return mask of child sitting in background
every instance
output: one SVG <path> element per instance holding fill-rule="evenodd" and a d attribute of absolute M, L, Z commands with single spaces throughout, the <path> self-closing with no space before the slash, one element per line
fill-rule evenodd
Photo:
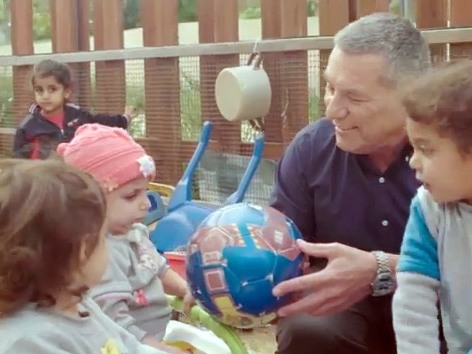
<path fill-rule="evenodd" d="M 405 95 L 404 103 L 408 117 L 406 127 L 414 152 L 409 164 L 416 170 L 416 176 L 423 184 L 413 200 L 399 259 L 397 281 L 398 285 L 393 302 L 393 314 L 398 354 L 440 354 L 438 309 L 437 305 L 439 300 L 444 334 L 450 354 L 472 353 L 472 119 L 472 61 L 450 65 L 428 74 L 416 81 Z"/>
<path fill-rule="evenodd" d="M 78 126 L 87 123 L 99 123 L 105 125 L 126 128 L 135 114 L 133 107 L 126 107 L 124 114 L 116 115 L 98 114 L 94 115 L 76 105 L 69 102 L 72 92 L 72 74 L 68 65 L 51 60 L 45 60 L 38 63 L 33 70 L 32 83 L 36 103 L 31 106 L 26 117 L 17 129 L 14 139 L 13 156 L 34 159 L 45 159 L 54 151 L 60 142 L 69 142 L 73 137 Z"/>
<path fill-rule="evenodd" d="M 88 172 L 94 176 L 105 192 L 108 210 L 107 215 L 107 239 L 110 255 L 108 268 L 101 284 L 92 289 L 93 298 L 111 318 L 144 343 L 160 348 L 170 349 L 161 342 L 171 315 L 171 311 L 165 293 L 183 297 L 187 311 L 194 302 L 185 280 L 167 265 L 165 258 L 158 253 L 149 239 L 147 227 L 140 223 L 148 213 L 149 201 L 146 194 L 149 180 L 153 178 L 155 171 L 154 161 L 139 144 L 134 141 L 125 130 L 93 124 L 87 124 L 78 128 L 75 136 L 70 143 L 63 143 L 58 146 L 57 152 L 69 164 Z"/>
<path fill-rule="evenodd" d="M 87 295 L 87 289 L 99 283 L 107 264 L 107 252 L 104 223 L 106 216 L 105 198 L 98 184 L 86 173 L 58 161 L 4 160 L 0 161 L 0 275 L 0 354 L 59 354 L 63 353 L 84 354 L 159 354 L 164 352 L 142 344 L 133 336 L 109 319 Z"/>

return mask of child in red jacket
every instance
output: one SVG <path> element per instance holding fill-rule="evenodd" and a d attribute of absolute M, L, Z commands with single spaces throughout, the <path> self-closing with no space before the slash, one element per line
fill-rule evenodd
<path fill-rule="evenodd" d="M 126 129 L 131 120 L 135 114 L 133 107 L 126 107 L 124 114 L 117 115 L 99 114 L 93 114 L 68 101 L 72 92 L 72 75 L 69 65 L 51 60 L 43 60 L 34 67 L 32 82 L 36 102 L 30 108 L 28 114 L 17 129 L 14 139 L 13 156 L 34 159 L 46 159 L 54 152 L 58 144 L 62 142 L 69 142 L 73 137 L 78 126 L 88 123 L 99 123 L 104 125 L 120 127 Z"/>

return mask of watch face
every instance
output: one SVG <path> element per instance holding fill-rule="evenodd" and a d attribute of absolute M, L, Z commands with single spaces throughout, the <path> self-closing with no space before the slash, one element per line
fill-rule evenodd
<path fill-rule="evenodd" d="M 388 273 L 380 273 L 377 277 L 372 285 L 372 295 L 375 296 L 382 296 L 390 294 L 394 291 L 396 284 L 393 278 L 390 273 L 386 272 Z"/>

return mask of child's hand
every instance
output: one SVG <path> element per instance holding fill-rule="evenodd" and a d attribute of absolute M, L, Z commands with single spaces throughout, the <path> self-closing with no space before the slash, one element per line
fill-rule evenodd
<path fill-rule="evenodd" d="M 78 118 L 71 121 L 66 125 L 69 127 L 71 127 L 75 129 L 76 128 L 79 126 L 79 119 Z"/>
<path fill-rule="evenodd" d="M 190 313 L 191 308 L 192 308 L 195 303 L 195 301 L 193 297 L 191 292 L 188 290 L 183 299 L 183 311 L 184 315 L 188 316 Z"/>
<path fill-rule="evenodd" d="M 124 115 L 128 117 L 129 118 L 129 122 L 137 116 L 137 111 L 135 107 L 133 106 L 126 106 L 124 111 Z"/>

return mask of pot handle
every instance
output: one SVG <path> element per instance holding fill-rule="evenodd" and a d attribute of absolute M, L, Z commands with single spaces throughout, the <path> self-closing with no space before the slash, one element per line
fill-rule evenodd
<path fill-rule="evenodd" d="M 252 52 L 249 57 L 246 65 L 250 65 L 253 64 L 253 68 L 255 69 L 259 69 L 262 62 L 262 55 L 258 52 Z"/>

